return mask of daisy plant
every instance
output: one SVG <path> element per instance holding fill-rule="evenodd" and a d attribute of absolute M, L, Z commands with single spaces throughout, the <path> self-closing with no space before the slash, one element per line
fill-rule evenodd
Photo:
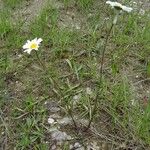
<path fill-rule="evenodd" d="M 40 45 L 43 40 L 40 38 L 39 39 L 37 38 L 34 39 L 30 41 L 31 40 L 27 40 L 27 41 L 23 46 L 24 52 L 25 52 L 29 54 L 31 54 L 32 50 L 35 50 L 36 55 L 39 62 L 45 70 L 45 68 L 46 68 L 44 64 L 41 60 L 37 52 L 39 49 Z"/>
<path fill-rule="evenodd" d="M 115 12 L 115 16 L 112 22 L 112 24 L 106 36 L 106 41 L 105 39 L 104 47 L 102 51 L 102 54 L 100 62 L 100 69 L 99 73 L 100 73 L 99 82 L 100 86 L 102 84 L 103 70 L 104 59 L 106 51 L 107 46 L 111 32 L 113 28 L 116 24 L 118 19 L 119 14 L 122 14 L 120 13 L 125 12 L 130 13 L 133 9 L 130 7 L 125 6 L 117 2 L 107 1 L 106 2 L 107 5 L 108 3 Z M 100 92 L 99 88 L 97 88 L 95 100 L 94 98 L 94 105 L 91 115 L 88 126 L 87 126 L 86 130 L 89 129 L 94 118 L 94 115 L 97 110 L 97 105 L 100 94 Z"/>
<path fill-rule="evenodd" d="M 23 46 L 22 48 L 25 50 L 23 51 L 29 54 L 31 54 L 32 50 L 34 50 L 36 54 L 37 58 L 39 62 L 42 66 L 45 72 L 46 70 L 47 72 L 47 67 L 45 65 L 41 60 L 39 56 L 37 51 L 39 50 L 40 45 L 43 40 L 40 38 L 39 39 L 37 38 L 34 39 L 30 41 L 31 40 L 27 40 L 27 41 Z M 72 112 L 70 107 L 68 105 L 68 112 L 72 119 L 74 125 L 77 130 L 77 126 L 73 117 Z M 53 86 L 55 85 L 58 89 L 59 87 L 59 86 L 55 80 L 50 77 L 48 77 L 48 78 L 53 85 Z M 48 121 L 49 124 L 53 124 L 54 122 L 55 121 L 51 118 L 49 118 Z M 61 91 L 59 91 L 60 93 L 59 97 L 60 96 L 62 99 L 63 95 Z"/>
<path fill-rule="evenodd" d="M 40 38 L 36 38 L 32 40 L 30 41 L 31 40 L 27 40 L 27 41 L 23 46 L 22 48 L 24 49 L 24 52 L 28 53 L 30 55 L 33 50 L 34 50 L 38 61 L 43 68 L 43 70 L 47 72 L 48 70 L 45 64 L 44 62 L 43 64 L 43 62 L 40 58 L 38 54 L 38 52 L 40 45 L 43 40 Z M 48 78 L 53 85 L 54 85 L 54 80 L 50 77 L 48 77 Z"/>

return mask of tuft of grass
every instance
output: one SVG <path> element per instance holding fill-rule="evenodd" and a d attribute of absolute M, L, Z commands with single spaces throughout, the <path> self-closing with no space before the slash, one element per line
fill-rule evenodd
<path fill-rule="evenodd" d="M 93 4 L 93 1 L 91 0 L 78 0 L 76 1 L 78 5 L 82 8 L 87 9 Z"/>
<path fill-rule="evenodd" d="M 43 141 L 45 141 L 45 137 L 44 132 L 45 129 L 43 125 L 45 121 L 46 110 L 45 110 L 44 106 L 41 106 L 41 102 L 43 99 L 37 101 L 32 95 L 30 95 L 26 97 L 26 99 L 20 103 L 20 105 L 13 105 L 15 106 L 12 113 L 13 118 L 13 122 L 15 125 L 17 127 L 15 132 L 19 133 L 16 135 L 15 136 L 16 141 L 15 142 L 17 143 L 15 147 L 18 148 L 26 149 L 27 148 L 38 148 L 39 146 L 45 148 L 47 147 L 47 144 Z M 22 123 L 20 123 L 20 120 L 22 120 Z M 18 123 L 14 123 L 16 122 L 17 121 Z M 11 131 L 14 132 L 14 130 Z M 39 142 L 40 144 L 40 145 L 38 144 Z M 23 120 L 21 119 L 24 118 Z M 13 142 L 14 144 L 14 141 Z"/>
<path fill-rule="evenodd" d="M 1 25 L 0 30 L 0 37 L 1 39 L 5 37 L 7 34 L 8 33 L 12 31 L 12 26 L 10 22 L 10 13 L 11 12 L 7 11 L 0 10 L 0 17 L 1 15 L 0 20 L 0 27 Z"/>
<path fill-rule="evenodd" d="M 8 0 L 2 0 L 3 3 L 5 7 L 7 7 L 13 9 L 20 5 L 24 0 L 10 0 L 12 1 Z"/>

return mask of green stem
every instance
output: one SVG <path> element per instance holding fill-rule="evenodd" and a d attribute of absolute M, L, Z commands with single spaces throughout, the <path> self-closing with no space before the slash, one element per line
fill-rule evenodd
<path fill-rule="evenodd" d="M 102 83 L 103 71 L 103 67 L 105 55 L 108 42 L 109 38 L 110 35 L 114 25 L 115 25 L 114 22 L 113 22 L 111 26 L 107 35 L 103 51 L 102 50 L 102 55 L 100 64 L 100 68 L 99 75 L 100 73 L 99 81 L 99 85 L 103 84 Z M 97 110 L 98 99 L 100 94 L 99 91 L 100 91 L 99 88 L 99 86 L 97 89 L 96 96 L 94 100 L 94 104 L 93 111 L 92 111 L 90 120 L 88 125 L 85 131 L 89 129 L 94 118 L 95 113 Z"/>
<path fill-rule="evenodd" d="M 43 62 L 41 60 L 39 56 L 37 51 L 35 51 L 36 55 L 37 58 L 40 64 L 43 68 L 45 70 L 47 70 L 47 68 Z"/>
<path fill-rule="evenodd" d="M 68 112 L 73 122 L 75 129 L 78 129 L 77 125 L 74 119 L 72 112 L 70 108 L 68 108 Z"/>
<path fill-rule="evenodd" d="M 41 60 L 36 50 L 36 55 L 39 62 L 42 66 L 45 71 L 47 71 L 47 67 L 45 65 Z M 77 129 L 77 125 L 72 114 L 72 112 L 70 108 L 68 108 L 68 112 L 71 118 L 76 129 Z M 52 82 L 54 86 L 54 83 L 57 87 L 58 89 L 59 87 L 57 83 L 58 82 L 54 82 L 56 81 L 51 78 L 48 79 L 51 81 L 51 84 Z M 62 94 L 62 92 L 60 96 L 64 96 Z"/>
<path fill-rule="evenodd" d="M 39 56 L 37 50 L 36 52 L 36 56 L 38 60 L 38 61 L 43 68 L 43 70 L 47 73 L 48 68 L 46 66 L 41 60 Z M 48 77 L 48 78 L 53 86 L 53 88 L 55 84 L 59 90 L 59 87 L 56 81 L 50 77 Z"/>

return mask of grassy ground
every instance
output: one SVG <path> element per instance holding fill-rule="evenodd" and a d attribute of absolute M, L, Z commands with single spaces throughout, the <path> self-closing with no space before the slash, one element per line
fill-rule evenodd
<path fill-rule="evenodd" d="M 0 72 L 0 148 L 10 150 L 14 149 L 21 150 L 25 149 L 46 150 L 50 149 L 53 142 L 51 138 L 50 126 L 47 122 L 48 117 L 52 114 L 48 105 L 51 101 L 57 102 L 61 109 L 58 113 L 62 118 L 68 115 L 66 108 L 70 105 L 74 118 L 89 120 L 93 104 L 93 99 L 95 96 L 99 81 L 99 69 L 101 52 L 102 52 L 106 36 L 111 24 L 113 16 L 113 11 L 105 3 L 105 1 L 82 0 L 72 1 L 67 0 L 55 1 L 49 0 L 40 12 L 36 12 L 38 16 L 31 14 L 35 10 L 30 10 L 30 14 L 20 11 L 31 6 L 33 1 L 2 0 L 3 5 L 0 14 Z M 104 71 L 102 89 L 100 97 L 98 101 L 98 111 L 96 112 L 92 127 L 87 133 L 82 132 L 78 134 L 76 130 L 73 129 L 73 125 L 61 126 L 61 130 L 68 132 L 74 139 L 70 141 L 64 141 L 60 147 L 60 149 L 68 150 L 70 144 L 79 140 L 84 146 L 86 142 L 97 142 L 99 149 L 133 149 L 146 150 L 150 149 L 150 106 L 149 102 L 150 96 L 150 41 L 149 43 L 150 35 L 149 33 L 150 29 L 149 11 L 144 6 L 145 12 L 144 16 L 138 13 L 142 6 L 137 4 L 138 8 L 134 10 L 132 14 L 124 14 L 120 16 L 117 24 L 112 31 L 107 48 L 107 54 L 104 61 Z M 47 67 L 47 71 L 43 71 L 42 67 L 37 60 L 35 52 L 30 55 L 23 53 L 22 47 L 26 40 L 31 40 L 36 37 L 40 37 L 44 40 L 40 48 L 39 53 L 40 58 Z M 77 105 L 72 106 L 75 96 L 78 97 Z M 57 82 L 53 85 L 49 79 L 51 77 Z M 87 89 L 92 89 L 91 94 L 87 93 Z M 79 128 L 83 128 L 84 125 L 78 124 Z M 126 5 L 132 5 L 127 0 Z"/>

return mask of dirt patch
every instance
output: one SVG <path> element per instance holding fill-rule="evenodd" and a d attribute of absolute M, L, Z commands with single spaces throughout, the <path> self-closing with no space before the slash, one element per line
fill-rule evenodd
<path fill-rule="evenodd" d="M 83 23 L 84 25 L 86 20 L 84 16 L 80 14 L 80 16 L 77 11 L 77 10 L 73 8 L 69 8 L 68 10 L 63 13 L 62 14 L 60 18 L 59 24 L 58 25 L 62 28 L 67 28 L 72 29 L 79 30 L 83 29 Z"/>
<path fill-rule="evenodd" d="M 26 31 L 31 23 L 33 22 L 37 16 L 41 14 L 40 13 L 46 5 L 50 5 L 54 8 L 58 9 L 60 13 L 60 15 L 58 25 L 61 28 L 79 29 L 81 29 L 83 21 L 84 23 L 85 21 L 84 16 L 78 12 L 78 11 L 74 5 L 76 3 L 74 3 L 70 6 L 69 6 L 66 11 L 64 4 L 62 2 L 55 0 L 35 0 L 31 1 L 25 2 L 22 4 L 22 7 L 16 10 L 15 11 L 12 16 L 13 20 L 11 20 L 15 23 L 19 21 L 23 22 L 23 24 L 22 29 Z"/>
<path fill-rule="evenodd" d="M 0 9 L 4 8 L 3 7 L 3 3 L 2 0 L 0 0 Z"/>
<path fill-rule="evenodd" d="M 14 20 L 18 20 L 18 16 L 20 20 L 23 21 L 23 29 L 27 29 L 31 22 L 35 20 L 35 19 L 40 13 L 46 5 L 48 1 L 49 0 L 33 0 L 28 2 L 27 2 L 23 4 L 23 6 L 19 9 L 18 9 L 14 12 L 13 17 Z"/>

